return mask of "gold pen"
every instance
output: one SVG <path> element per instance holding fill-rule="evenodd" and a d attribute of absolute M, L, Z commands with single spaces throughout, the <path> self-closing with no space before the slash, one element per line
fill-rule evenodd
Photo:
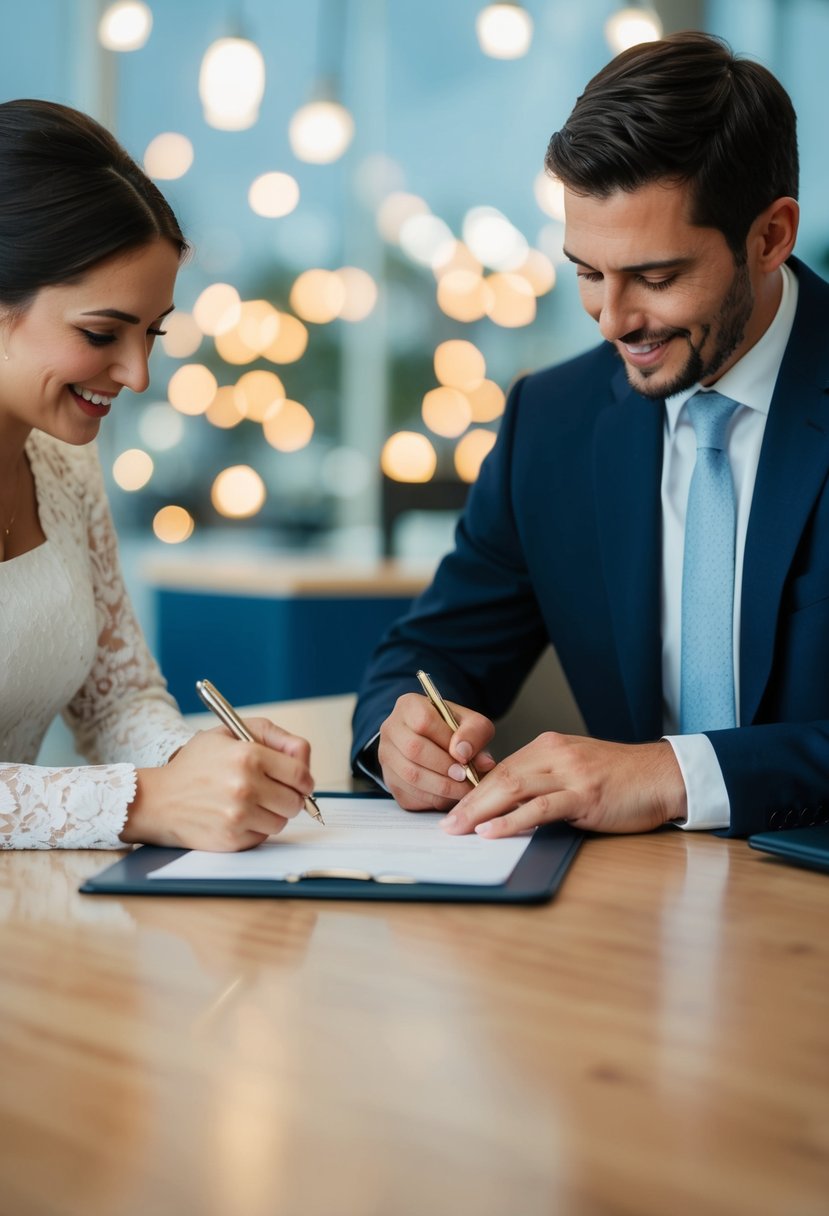
<path fill-rule="evenodd" d="M 209 680 L 196 680 L 196 691 L 203 702 L 238 739 L 250 742 L 255 741 L 253 736 L 231 705 Z M 324 825 L 324 821 L 317 803 L 312 795 L 305 795 L 304 800 L 305 811 L 313 818 Z"/>
<path fill-rule="evenodd" d="M 424 670 L 418 670 L 416 674 L 424 692 L 446 723 L 454 732 L 459 729 L 459 725 L 452 712 L 437 689 L 430 676 Z M 467 778 L 473 786 L 478 786 L 480 779 L 473 765 L 470 763 L 463 766 Z"/>

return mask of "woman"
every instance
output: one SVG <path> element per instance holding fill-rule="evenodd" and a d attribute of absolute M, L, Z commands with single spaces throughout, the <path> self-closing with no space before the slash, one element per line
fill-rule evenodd
<path fill-rule="evenodd" d="M 308 744 L 262 719 L 248 722 L 257 743 L 241 743 L 221 728 L 191 736 L 147 649 L 124 591 L 94 440 L 122 387 L 141 393 L 148 385 L 147 357 L 173 305 L 173 286 L 186 244 L 174 214 L 160 192 L 105 129 L 77 111 L 42 100 L 0 103 L 0 848 L 118 848 L 134 841 L 220 850 L 248 849 L 285 826 L 312 790 Z M 33 765 L 49 722 L 61 711 L 90 767 L 50 769 Z"/>

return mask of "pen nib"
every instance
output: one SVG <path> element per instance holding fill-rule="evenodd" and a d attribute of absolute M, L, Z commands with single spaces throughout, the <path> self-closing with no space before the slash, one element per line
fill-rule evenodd
<path fill-rule="evenodd" d="M 310 795 L 306 797 L 306 806 L 312 817 L 318 821 L 321 825 L 325 826 L 325 822 L 322 815 L 319 807 L 314 797 Z"/>

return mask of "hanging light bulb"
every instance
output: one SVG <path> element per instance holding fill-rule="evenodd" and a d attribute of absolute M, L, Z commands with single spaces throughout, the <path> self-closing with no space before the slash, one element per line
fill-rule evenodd
<path fill-rule="evenodd" d="M 531 43 L 533 32 L 533 20 L 524 7 L 515 0 L 507 0 L 507 2 L 489 4 L 479 12 L 476 21 L 476 32 L 482 51 L 493 58 L 508 59 L 520 58 L 528 52 Z"/>
<path fill-rule="evenodd" d="M 151 32 L 153 21 L 152 13 L 148 6 L 140 0 L 118 0 L 117 3 L 110 4 L 101 17 L 98 28 L 99 41 L 106 49 L 122 52 L 137 50 L 144 46 Z"/>
<path fill-rule="evenodd" d="M 631 5 L 617 11 L 609 17 L 605 25 L 605 36 L 611 49 L 617 54 L 637 44 L 657 40 L 662 37 L 663 28 L 659 16 L 649 5 Z"/>
<path fill-rule="evenodd" d="M 310 101 L 294 113 L 289 126 L 289 138 L 292 149 L 297 158 L 309 163 L 324 164 L 335 161 L 345 152 L 354 135 L 354 121 L 349 111 L 335 98 L 333 88 L 330 84 L 322 87 Z"/>
<path fill-rule="evenodd" d="M 209 47 L 202 61 L 199 77 L 199 92 L 203 107 L 205 120 L 209 125 L 222 130 L 242 130 L 253 126 L 257 120 L 265 85 L 265 65 L 263 56 L 257 45 L 247 39 L 232 37 L 219 39 Z"/>

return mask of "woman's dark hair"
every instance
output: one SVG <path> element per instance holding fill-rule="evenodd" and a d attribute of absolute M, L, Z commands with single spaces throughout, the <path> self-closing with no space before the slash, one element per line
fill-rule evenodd
<path fill-rule="evenodd" d="M 111 255 L 144 245 L 160 237 L 169 239 L 184 254 L 188 247 L 173 211 L 157 187 L 106 129 L 86 115 L 58 103 L 26 99 L 0 103 L 0 304 L 10 309 L 23 309 L 41 287 L 68 282 Z"/>
<path fill-rule="evenodd" d="M 758 63 L 735 56 L 723 40 L 698 32 L 683 32 L 658 41 L 634 46 L 616 57 L 590 81 L 563 128 L 551 137 L 545 160 L 546 169 L 574 192 L 604 198 L 618 189 L 630 191 L 660 179 L 691 183 L 693 202 L 692 223 L 721 231 L 739 263 L 744 259 L 747 234 L 752 222 L 776 198 L 798 194 L 798 157 L 795 113 L 789 96 L 773 75 Z"/>

